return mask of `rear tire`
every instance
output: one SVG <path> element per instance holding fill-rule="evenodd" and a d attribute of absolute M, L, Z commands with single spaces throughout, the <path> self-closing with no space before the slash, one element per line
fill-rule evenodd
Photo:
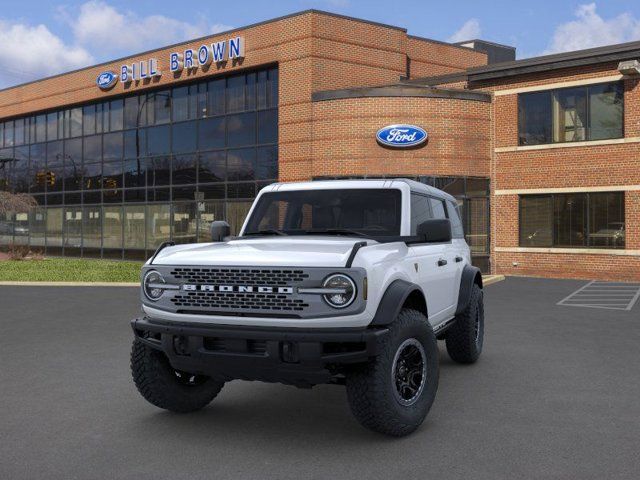
<path fill-rule="evenodd" d="M 131 355 L 131 369 L 134 383 L 142 396 L 150 403 L 160 408 L 179 413 L 186 413 L 200 410 L 210 403 L 218 395 L 225 383 L 205 376 L 191 374 L 175 370 L 170 364 L 165 354 L 148 346 L 136 339 L 133 343 Z"/>
<path fill-rule="evenodd" d="M 475 363 L 481 354 L 483 345 L 484 323 L 483 292 L 479 286 L 474 283 L 471 294 L 470 300 L 465 310 L 456 316 L 454 324 L 447 330 L 445 339 L 447 351 L 452 360 L 456 362 L 466 364 Z"/>
<path fill-rule="evenodd" d="M 410 309 L 402 309 L 396 320 L 391 324 L 389 333 L 382 341 L 380 354 L 367 364 L 347 374 L 346 379 L 347 396 L 352 413 L 363 426 L 377 432 L 393 436 L 405 436 L 416 430 L 422 423 L 433 403 L 437 391 L 439 374 L 437 341 L 425 315 L 418 311 Z"/>

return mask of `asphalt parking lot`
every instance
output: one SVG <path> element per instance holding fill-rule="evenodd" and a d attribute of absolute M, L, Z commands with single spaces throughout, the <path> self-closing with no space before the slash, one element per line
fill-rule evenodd
<path fill-rule="evenodd" d="M 153 408 L 140 397 L 131 382 L 128 363 L 131 334 L 128 320 L 139 312 L 136 288 L 0 287 L 0 479 L 170 478 L 175 479 L 395 478 L 500 479 L 638 479 L 640 468 L 640 304 L 628 312 L 555 305 L 587 282 L 509 278 L 486 288 L 486 331 L 484 355 L 475 366 L 454 365 L 441 347 L 440 389 L 428 419 L 417 433 L 404 439 L 391 439 L 363 430 L 350 415 L 343 387 L 323 386 L 308 390 L 258 383 L 234 382 L 226 385 L 220 396 L 205 410 L 191 415 L 175 415 Z"/>

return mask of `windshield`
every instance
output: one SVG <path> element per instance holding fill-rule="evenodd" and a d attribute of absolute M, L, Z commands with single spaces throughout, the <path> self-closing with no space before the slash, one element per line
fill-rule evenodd
<path fill-rule="evenodd" d="M 401 209 L 401 191 L 396 189 L 333 189 L 323 190 L 290 191 L 267 193 L 261 196 L 247 224 L 244 235 L 268 234 L 279 235 L 329 234 L 379 237 L 400 235 Z"/>

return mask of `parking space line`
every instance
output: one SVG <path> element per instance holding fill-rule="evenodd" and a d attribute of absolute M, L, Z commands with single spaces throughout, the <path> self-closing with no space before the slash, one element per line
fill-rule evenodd
<path fill-rule="evenodd" d="M 634 284 L 618 282 L 613 282 L 591 281 L 581 287 L 569 295 L 558 302 L 557 305 L 563 306 L 599 308 L 630 311 L 640 299 L 640 284 Z"/>

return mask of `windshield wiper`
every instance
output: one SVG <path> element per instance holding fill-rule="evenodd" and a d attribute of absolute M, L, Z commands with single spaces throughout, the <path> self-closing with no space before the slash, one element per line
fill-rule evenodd
<path fill-rule="evenodd" d="M 263 229 L 265 230 L 261 230 L 252 232 L 246 232 L 242 235 L 244 236 L 263 235 L 270 235 L 285 236 L 288 234 L 280 230 L 272 229 Z"/>
<path fill-rule="evenodd" d="M 371 238 L 370 236 L 361 232 L 355 230 L 338 228 L 329 228 L 331 229 L 315 230 L 307 230 L 306 233 L 309 234 L 319 234 L 340 235 L 349 235 L 367 238 Z"/>

